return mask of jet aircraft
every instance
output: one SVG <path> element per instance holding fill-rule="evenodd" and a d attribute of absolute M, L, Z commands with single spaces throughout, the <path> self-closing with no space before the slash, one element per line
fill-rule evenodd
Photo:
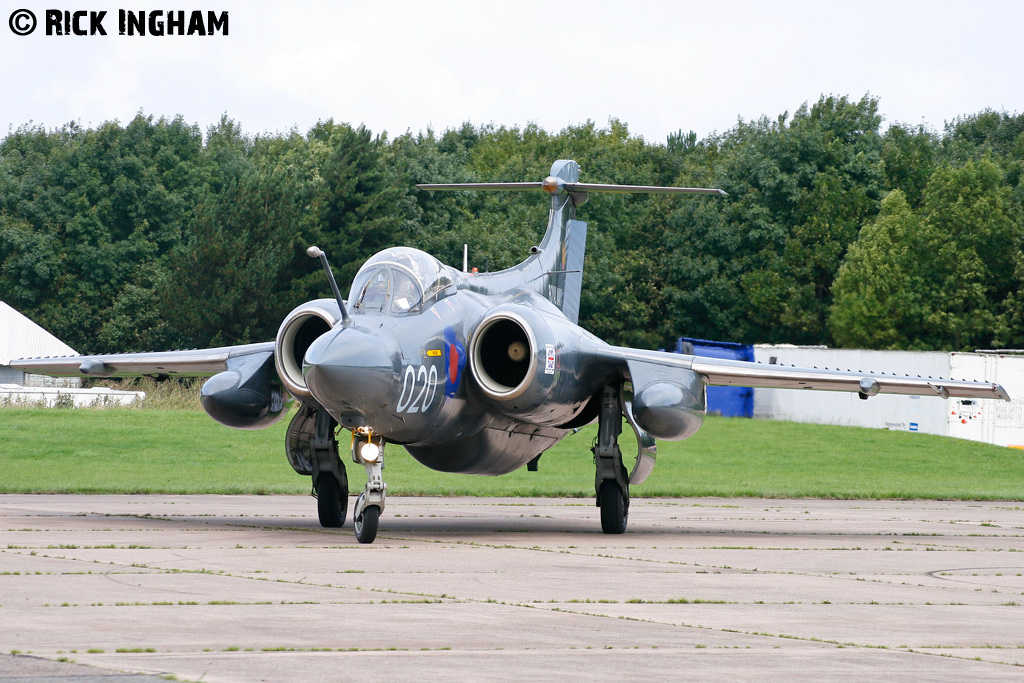
<path fill-rule="evenodd" d="M 887 393 L 1010 399 L 1003 388 L 995 383 L 759 364 L 613 346 L 582 329 L 578 324 L 587 226 L 575 213 L 592 192 L 632 192 L 725 195 L 716 189 L 608 185 L 579 182 L 579 166 L 572 160 L 558 160 L 542 182 L 418 185 L 423 190 L 542 191 L 550 195 L 549 219 L 543 239 L 520 265 L 494 273 L 463 273 L 416 249 L 392 246 L 369 258 L 356 274 L 346 301 L 341 295 L 323 251 L 310 246 L 309 256 L 320 259 L 335 297 L 302 303 L 283 319 L 275 341 L 211 349 L 18 360 L 11 365 L 26 371 L 59 376 L 210 376 L 201 389 L 201 405 L 215 421 L 239 429 L 261 429 L 286 415 L 290 396 L 299 402 L 287 430 L 286 454 L 294 471 L 311 479 L 321 525 L 342 527 L 347 517 L 349 482 L 339 454 L 339 433 L 348 429 L 352 460 L 364 466 L 368 480 L 353 505 L 354 534 L 362 544 L 374 541 L 387 494 L 382 471 L 386 444 L 402 445 L 418 462 L 439 471 L 498 476 L 525 466 L 535 470 L 540 456 L 572 430 L 597 420 L 599 433 L 594 446 L 596 500 L 604 533 L 621 534 L 627 527 L 630 485 L 645 481 L 655 464 L 657 439 L 682 440 L 697 432 L 706 410 L 705 389 L 709 384 L 858 392 L 861 398 Z M 637 436 L 638 453 L 631 471 L 627 471 L 618 443 L 623 417 Z"/>

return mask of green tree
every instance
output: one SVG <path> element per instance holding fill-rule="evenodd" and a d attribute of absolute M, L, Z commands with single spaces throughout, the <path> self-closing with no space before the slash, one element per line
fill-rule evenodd
<path fill-rule="evenodd" d="M 922 209 L 914 212 L 899 190 L 889 195 L 875 224 L 865 226 L 836 279 L 830 327 L 840 345 L 874 348 L 915 348 L 961 350 L 991 346 L 995 337 L 997 319 L 1007 297 L 1014 294 L 1014 276 L 1022 234 L 1021 225 L 1010 217 L 1009 189 L 1001 183 L 1002 174 L 995 164 L 984 160 L 957 168 L 942 165 L 935 170 L 925 190 Z"/>
<path fill-rule="evenodd" d="M 938 142 L 935 135 L 922 125 L 915 128 L 909 128 L 898 124 L 890 127 L 885 133 L 881 159 L 885 185 L 890 189 L 900 189 L 904 194 L 909 204 L 915 208 L 921 205 L 925 188 L 931 175 L 935 168 L 935 152 Z"/>
<path fill-rule="evenodd" d="M 309 137 L 310 149 L 317 150 L 316 142 L 326 142 L 316 154 L 323 155 L 315 180 L 314 196 L 308 208 L 316 213 L 316 223 L 303 233 L 306 242 L 318 245 L 326 251 L 335 267 L 337 279 L 343 289 L 353 278 L 361 264 L 371 255 L 382 249 L 404 243 L 414 230 L 417 208 L 410 194 L 411 187 L 401 184 L 394 168 L 385 163 L 386 139 L 374 136 L 363 125 L 357 128 L 329 121 L 318 124 Z M 329 289 L 321 271 L 309 268 L 309 259 L 302 255 L 297 256 L 305 265 L 295 264 L 297 279 L 293 290 L 308 296 L 329 295 Z"/>
<path fill-rule="evenodd" d="M 927 284 L 921 276 L 931 264 L 932 256 L 929 251 L 935 241 L 927 232 L 928 227 L 923 219 L 912 210 L 902 190 L 894 190 L 883 200 L 878 218 L 862 227 L 858 238 L 851 246 L 836 278 L 829 327 L 838 344 L 845 347 L 879 349 L 901 349 L 914 348 L 928 314 L 925 288 Z"/>
<path fill-rule="evenodd" d="M 87 131 L 72 123 L 51 133 L 39 128 L 22 128 L 0 142 L 3 216 L 0 220 L 0 288 L 17 306 L 80 351 L 142 350 L 166 343 L 162 324 L 144 314 L 126 318 L 127 302 L 153 301 L 165 253 L 176 243 L 202 185 L 197 162 L 203 141 L 198 129 L 179 118 L 155 120 L 140 114 L 125 127 L 113 121 Z M 29 263 L 34 257 L 42 261 L 38 267 Z"/>
<path fill-rule="evenodd" d="M 296 296 L 292 286 L 297 274 L 291 269 L 298 253 L 304 252 L 303 235 L 313 229 L 309 208 L 309 179 L 301 170 L 288 165 L 279 155 L 255 160 L 239 178 L 198 206 L 189 227 L 189 237 L 171 256 L 168 276 L 162 288 L 161 307 L 167 320 L 194 345 L 201 346 L 273 340 L 280 322 L 291 308 L 305 300 Z M 305 146 L 300 137 L 297 145 Z"/>
<path fill-rule="evenodd" d="M 735 128 L 688 151 L 682 166 L 681 184 L 710 184 L 724 189 L 731 195 L 723 201 L 683 204 L 669 221 L 674 231 L 667 234 L 670 299 L 676 303 L 676 326 L 692 335 L 752 341 L 782 341 L 796 343 L 824 343 L 828 338 L 826 323 L 833 279 L 860 226 L 876 213 L 882 185 L 879 157 L 882 146 L 877 100 L 867 96 L 859 101 L 830 96 L 773 120 L 766 117 L 752 123 L 740 122 Z"/>

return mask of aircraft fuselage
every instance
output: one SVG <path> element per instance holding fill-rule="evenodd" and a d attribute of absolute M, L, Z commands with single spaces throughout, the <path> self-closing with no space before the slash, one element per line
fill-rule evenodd
<path fill-rule="evenodd" d="M 480 474 L 501 474 L 520 468 L 562 438 L 584 411 L 595 390 L 595 381 L 582 382 L 579 376 L 581 346 L 600 344 L 599 340 L 567 320 L 547 300 L 526 289 L 497 297 L 460 289 L 415 314 L 403 315 L 354 308 L 349 326 L 338 324 L 315 340 L 304 354 L 303 375 L 312 397 L 345 428 L 367 430 L 391 442 L 401 444 L 419 461 L 436 470 Z M 483 392 L 468 378 L 471 372 L 485 378 Z M 529 407 L 542 404 L 540 415 Z M 470 339 L 478 329 L 484 338 Z"/>

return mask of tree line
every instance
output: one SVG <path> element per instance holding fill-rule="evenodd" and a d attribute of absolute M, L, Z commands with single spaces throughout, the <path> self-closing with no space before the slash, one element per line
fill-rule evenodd
<path fill-rule="evenodd" d="M 743 122 L 702 139 L 680 130 L 662 142 L 647 141 L 613 118 L 604 128 L 591 122 L 558 130 L 466 124 L 452 130 L 390 136 L 328 119 L 305 132 L 248 135 L 228 116 L 206 130 L 181 119 L 139 115 L 125 125 L 110 121 L 94 128 L 21 126 L 0 141 L 0 297 L 83 353 L 169 349 L 270 340 L 287 311 L 307 299 L 330 295 L 325 278 L 304 248 L 315 243 L 328 252 L 344 291 L 363 260 L 382 248 L 402 244 L 424 249 L 452 266 L 461 264 L 462 244 L 469 243 L 471 265 L 487 271 L 521 262 L 543 233 L 548 207 L 545 195 L 529 193 L 434 193 L 415 190 L 415 183 L 541 180 L 556 158 L 575 158 L 586 182 L 720 187 L 728 198 L 595 194 L 577 213 L 590 224 L 580 323 L 609 342 L 652 348 L 671 346 L 676 337 L 897 349 L 1024 348 L 1024 116 L 988 110 L 948 122 L 942 131 L 898 123 L 884 129 L 877 98 L 825 97 L 778 116 Z"/>

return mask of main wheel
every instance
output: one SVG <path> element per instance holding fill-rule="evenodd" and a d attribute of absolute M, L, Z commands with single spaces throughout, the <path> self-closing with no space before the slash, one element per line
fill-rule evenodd
<path fill-rule="evenodd" d="M 368 505 L 363 508 L 362 514 L 354 519 L 355 534 L 358 541 L 365 544 L 372 543 L 375 539 L 377 532 L 380 512 L 380 508 L 376 505 Z"/>
<path fill-rule="evenodd" d="M 337 528 L 342 527 L 345 521 L 347 512 L 348 494 L 347 486 L 343 486 L 332 472 L 325 472 L 318 477 L 317 484 L 317 501 L 318 515 L 321 526 L 328 528 Z"/>
<path fill-rule="evenodd" d="M 601 523 L 602 531 L 607 534 L 621 534 L 625 532 L 628 518 L 628 506 L 626 495 L 614 480 L 604 480 L 601 484 L 599 495 L 601 514 Z"/>

